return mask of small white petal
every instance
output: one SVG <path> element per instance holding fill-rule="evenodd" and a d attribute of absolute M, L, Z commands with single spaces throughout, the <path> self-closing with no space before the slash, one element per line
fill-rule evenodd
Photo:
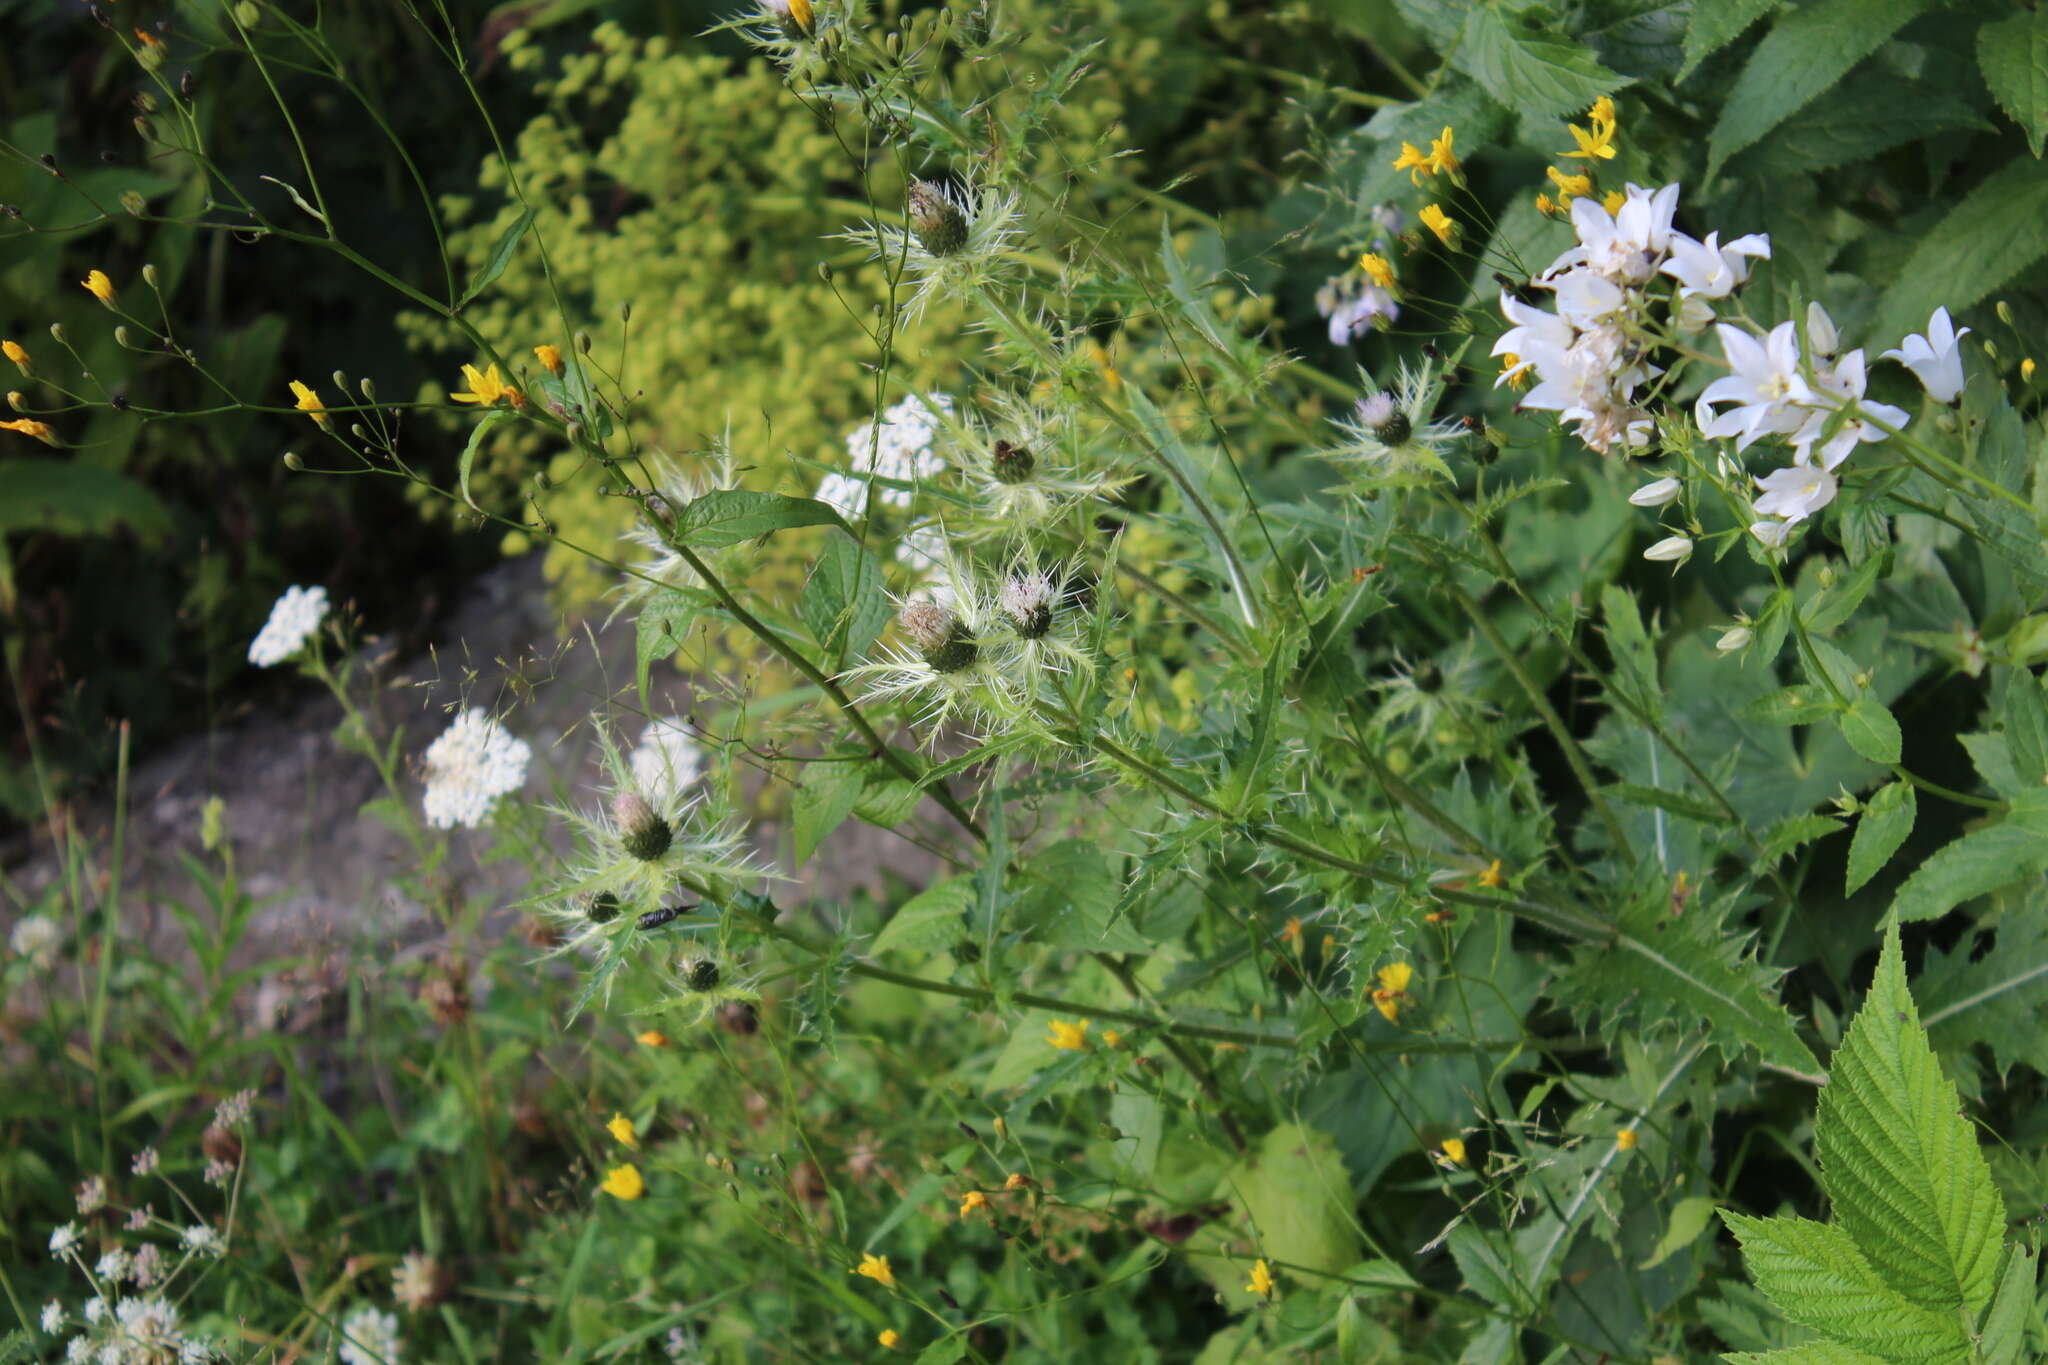
<path fill-rule="evenodd" d="M 1630 495 L 1628 501 L 1635 506 L 1647 508 L 1661 506 L 1674 500 L 1682 490 L 1681 481 L 1666 476 L 1643 486 Z"/>
<path fill-rule="evenodd" d="M 1647 549 L 1642 558 L 1654 562 L 1681 562 L 1690 556 L 1694 543 L 1686 536 L 1674 535 L 1659 541 Z"/>

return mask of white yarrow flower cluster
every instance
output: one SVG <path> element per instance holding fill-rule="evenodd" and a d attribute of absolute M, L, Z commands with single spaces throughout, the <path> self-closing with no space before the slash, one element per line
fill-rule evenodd
<path fill-rule="evenodd" d="M 866 422 L 848 432 L 847 441 L 851 471 L 827 473 L 813 496 L 852 520 L 867 515 L 871 499 L 891 508 L 907 509 L 913 501 L 916 485 L 946 469 L 946 462 L 936 451 L 945 421 L 953 415 L 955 404 L 949 395 L 936 393 L 905 398 L 884 411 L 878 422 Z"/>
<path fill-rule="evenodd" d="M 318 631 L 329 611 L 328 595 L 324 586 L 302 587 L 291 587 L 276 601 L 265 624 L 249 648 L 248 660 L 259 667 L 272 667 L 297 655 Z"/>
<path fill-rule="evenodd" d="M 667 805 L 699 780 L 703 770 L 703 754 L 683 717 L 671 716 L 651 720 L 628 760 L 634 783 L 658 806 Z"/>
<path fill-rule="evenodd" d="M 1522 408 L 1557 412 L 1591 448 L 1605 455 L 1618 446 L 1638 448 L 1648 445 L 1653 428 L 1652 416 L 1633 402 L 1639 385 L 1660 372 L 1646 361 L 1647 348 L 1634 338 L 1631 326 L 1647 316 L 1647 286 L 1672 258 L 1675 244 L 1684 248 L 1690 271 L 1698 244 L 1671 229 L 1680 187 L 1674 183 L 1653 192 L 1630 183 L 1623 206 L 1613 214 L 1589 196 L 1573 200 L 1571 212 L 1579 244 L 1560 255 L 1535 281 L 1536 287 L 1551 290 L 1557 311 L 1544 311 L 1504 291 L 1500 307 L 1513 326 L 1497 341 L 1492 354 L 1512 357 L 1498 382 L 1511 382 L 1532 371 L 1537 382 L 1518 404 Z M 1749 254 L 1769 254 L 1763 238 L 1744 238 Z"/>
<path fill-rule="evenodd" d="M 424 756 L 426 783 L 424 807 L 428 822 L 436 828 L 479 827 L 487 820 L 498 798 L 518 790 L 524 783 L 532 751 L 526 742 L 515 738 L 478 706 L 464 711 L 449 728 L 429 746 Z"/>
<path fill-rule="evenodd" d="M 47 971 L 55 964 L 57 954 L 63 940 L 64 932 L 60 924 L 48 915 L 29 914 L 16 923 L 9 937 L 10 949 L 38 970 Z"/>
<path fill-rule="evenodd" d="M 338 1350 L 339 1358 L 346 1365 L 399 1365 L 402 1342 L 399 1320 L 395 1314 L 365 1304 L 356 1308 L 341 1322 L 342 1339 Z"/>

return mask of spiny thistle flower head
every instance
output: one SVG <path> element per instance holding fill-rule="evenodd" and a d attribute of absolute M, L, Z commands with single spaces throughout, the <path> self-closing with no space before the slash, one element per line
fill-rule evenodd
<path fill-rule="evenodd" d="M 1005 579 L 999 594 L 999 605 L 1021 637 L 1028 640 L 1040 640 L 1050 631 L 1053 621 L 1053 607 L 1058 595 L 1049 576 L 1040 572 L 1013 575 Z"/>
<path fill-rule="evenodd" d="M 959 616 L 948 606 L 930 600 L 915 600 L 904 604 L 899 613 L 899 622 L 921 651 L 928 666 L 938 673 L 950 674 L 972 666 L 979 656 L 979 647 Z"/>
<path fill-rule="evenodd" d="M 986 424 L 963 425 L 954 435 L 956 442 L 951 461 L 969 484 L 978 516 L 962 517 L 961 538 L 973 542 L 1007 538 L 1048 524 L 1086 502 L 1110 498 L 1132 478 L 1103 466 L 1088 445 L 1087 434 L 1059 408 L 1012 395 L 1001 395 L 990 401 L 991 414 Z"/>
<path fill-rule="evenodd" d="M 673 828 L 652 806 L 647 799 L 636 791 L 629 790 L 620 793 L 613 799 L 612 812 L 619 828 L 621 845 L 629 855 L 642 861 L 657 861 L 673 843 Z"/>
<path fill-rule="evenodd" d="M 920 317 L 930 298 L 967 296 L 1002 278 L 1008 271 L 1007 254 L 1023 233 L 1018 195 L 967 185 L 949 188 L 929 179 L 914 180 L 909 191 L 904 227 L 871 222 L 840 235 L 869 249 L 873 259 L 901 263 L 917 287 L 904 309 L 908 317 Z"/>
<path fill-rule="evenodd" d="M 1359 425 L 1371 430 L 1376 440 L 1391 448 L 1405 444 L 1412 432 L 1412 424 L 1407 414 L 1398 407 L 1392 393 L 1382 390 L 1359 400 L 1356 409 Z"/>
<path fill-rule="evenodd" d="M 1367 396 L 1357 402 L 1349 415 L 1334 422 L 1346 439 L 1333 453 L 1337 457 L 1377 464 L 1385 476 L 1408 481 L 1420 472 L 1433 472 L 1448 478 L 1450 472 L 1442 456 L 1465 432 L 1463 424 L 1454 420 L 1430 421 L 1443 385 L 1435 361 L 1426 359 L 1418 366 L 1401 361 L 1392 390 L 1371 386 Z"/>

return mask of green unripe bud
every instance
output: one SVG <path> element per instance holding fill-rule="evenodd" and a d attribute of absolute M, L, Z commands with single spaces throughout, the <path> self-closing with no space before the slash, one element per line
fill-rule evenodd
<path fill-rule="evenodd" d="M 909 189 L 908 215 L 913 233 L 921 246 L 932 255 L 942 257 L 956 254 L 964 248 L 968 235 L 968 224 L 964 211 L 951 195 L 933 181 L 916 180 Z"/>
<path fill-rule="evenodd" d="M 159 288 L 159 277 L 155 265 L 146 262 L 141 271 L 141 276 L 147 286 L 153 289 Z"/>
<path fill-rule="evenodd" d="M 634 792 L 625 792 L 614 801 L 612 811 L 620 829 L 621 844 L 629 855 L 641 861 L 652 861 L 661 857 L 672 846 L 673 828 L 652 807 L 645 798 Z"/>
<path fill-rule="evenodd" d="M 147 201 L 139 191 L 127 190 L 120 194 L 119 201 L 123 209 L 132 216 L 141 217 L 147 212 Z"/>
<path fill-rule="evenodd" d="M 997 440 L 992 449 L 992 475 L 998 482 L 1008 485 L 1019 484 L 1029 478 L 1035 467 L 1035 459 L 1029 450 L 1004 440 Z"/>
<path fill-rule="evenodd" d="M 283 462 L 286 468 L 294 472 L 304 472 L 306 467 L 300 455 L 296 452 L 287 452 L 283 457 Z"/>
<path fill-rule="evenodd" d="M 359 388 L 365 400 L 372 403 L 376 402 L 376 392 L 373 380 L 367 377 L 359 383 Z"/>

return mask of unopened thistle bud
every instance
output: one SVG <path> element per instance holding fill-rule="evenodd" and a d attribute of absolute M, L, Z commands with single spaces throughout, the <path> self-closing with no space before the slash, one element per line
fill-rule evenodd
<path fill-rule="evenodd" d="M 1028 449 L 1005 440 L 997 440 L 992 449 L 992 475 L 998 482 L 1008 485 L 1020 484 L 1030 477 L 1035 467 L 1035 458 Z"/>
<path fill-rule="evenodd" d="M 1370 430 L 1376 440 L 1389 447 L 1397 447 L 1408 441 L 1412 433 L 1412 425 L 1406 413 L 1401 410 L 1390 393 L 1382 391 L 1359 400 L 1356 410 L 1360 424 Z"/>
<path fill-rule="evenodd" d="M 673 836 L 672 827 L 652 807 L 644 797 L 629 791 L 619 795 L 613 803 L 612 812 L 619 825 L 622 845 L 628 854 L 641 861 L 652 861 L 661 857 L 670 847 Z"/>
<path fill-rule="evenodd" d="M 1000 606 L 1013 624 L 1019 635 L 1026 639 L 1039 639 L 1046 635 L 1052 624 L 1054 594 L 1050 580 L 1044 573 L 1008 578 L 1001 589 Z"/>
<path fill-rule="evenodd" d="M 596 892 L 585 896 L 580 905 L 584 917 L 589 923 L 601 926 L 609 923 L 617 917 L 622 908 L 617 896 L 609 892 Z"/>
<path fill-rule="evenodd" d="M 908 215 L 913 233 L 921 246 L 933 256 L 950 256 L 962 251 L 968 236 L 967 218 L 961 207 L 943 187 L 931 181 L 917 180 L 912 183 L 909 192 Z"/>
<path fill-rule="evenodd" d="M 925 661 L 936 673 L 947 674 L 957 672 L 974 664 L 978 657 L 978 646 L 956 614 L 945 606 L 927 601 L 915 601 L 905 605 L 899 613 L 899 621 L 923 654 Z"/>
<path fill-rule="evenodd" d="M 722 979 L 721 969 L 716 961 L 707 957 L 685 956 L 676 962 L 677 974 L 689 990 L 699 993 L 705 993 L 718 989 Z"/>

